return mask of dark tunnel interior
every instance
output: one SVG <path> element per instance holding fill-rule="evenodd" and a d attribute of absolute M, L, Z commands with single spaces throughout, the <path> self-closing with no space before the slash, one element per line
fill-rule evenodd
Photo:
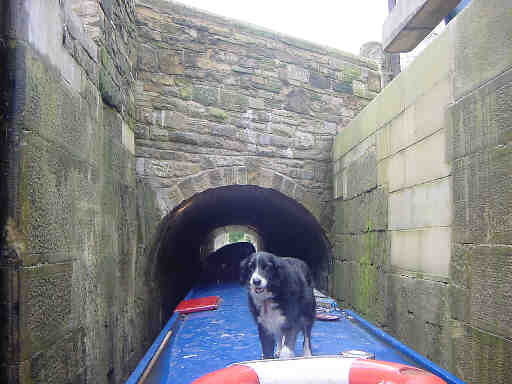
<path fill-rule="evenodd" d="M 217 228 L 230 225 L 241 225 L 250 227 L 256 231 L 262 239 L 264 246 L 262 250 L 279 255 L 299 258 L 307 262 L 314 274 L 316 287 L 326 292 L 330 255 L 330 246 L 322 228 L 314 216 L 299 203 L 277 191 L 249 185 L 237 185 L 211 189 L 196 195 L 179 205 L 163 219 L 153 255 L 156 257 L 152 275 L 159 286 L 162 302 L 162 314 L 166 320 L 178 302 L 198 281 L 200 273 L 201 246 L 205 244 L 210 233 Z"/>

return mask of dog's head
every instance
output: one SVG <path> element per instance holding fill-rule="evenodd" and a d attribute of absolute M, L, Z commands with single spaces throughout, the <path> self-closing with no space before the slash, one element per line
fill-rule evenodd
<path fill-rule="evenodd" d="M 272 287 L 279 284 L 280 277 L 279 264 L 279 259 L 275 255 L 265 252 L 255 252 L 241 262 L 240 269 L 240 282 L 243 286 L 247 284 L 251 292 L 259 295 L 272 290 Z"/>

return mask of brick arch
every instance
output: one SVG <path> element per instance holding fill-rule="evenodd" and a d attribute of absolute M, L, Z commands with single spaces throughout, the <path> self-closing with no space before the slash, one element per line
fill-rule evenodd
<path fill-rule="evenodd" d="M 322 209 L 319 199 L 315 198 L 314 194 L 290 178 L 271 169 L 261 167 L 253 168 L 245 166 L 235 166 L 217 168 L 205 171 L 189 176 L 167 191 L 159 193 L 160 209 L 163 217 L 183 202 L 189 199 L 195 195 L 210 189 L 232 185 L 253 185 L 274 190 L 283 194 L 299 203 L 303 206 L 320 222 Z"/>

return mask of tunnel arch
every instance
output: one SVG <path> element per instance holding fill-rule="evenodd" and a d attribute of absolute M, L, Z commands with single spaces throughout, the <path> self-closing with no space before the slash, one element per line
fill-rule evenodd
<path fill-rule="evenodd" d="M 180 203 L 163 218 L 148 262 L 149 276 L 160 296 L 163 320 L 167 318 L 176 304 L 198 280 L 200 272 L 200 262 L 202 249 L 207 243 L 212 233 L 219 227 L 234 225 L 246 226 L 254 229 L 262 238 L 265 250 L 281 256 L 297 257 L 307 262 L 312 269 L 316 285 L 319 289 L 326 290 L 328 286 L 328 278 L 331 255 L 331 247 L 325 232 L 316 217 L 301 203 L 278 190 L 250 184 L 232 184 L 208 189 L 194 194 Z"/>
<path fill-rule="evenodd" d="M 251 240 L 256 250 L 263 249 L 263 245 L 261 237 L 259 233 L 253 228 L 249 226 L 237 225 L 229 225 L 227 226 L 219 227 L 215 229 L 210 233 L 208 241 L 203 253 L 202 257 L 206 257 L 210 254 L 228 243 L 227 239 L 230 232 L 242 232 L 246 234 Z M 247 241 L 246 239 L 241 241 Z"/>
<path fill-rule="evenodd" d="M 180 206 L 195 195 L 214 188 L 233 185 L 252 185 L 274 190 L 294 200 L 305 208 L 323 225 L 325 230 L 328 232 L 324 222 L 321 218 L 325 208 L 319 198 L 318 194 L 307 189 L 292 178 L 282 174 L 272 169 L 258 166 L 249 165 L 246 166 L 219 167 L 200 172 L 186 177 L 168 189 L 163 189 L 157 192 L 162 216 L 166 216 L 172 211 L 176 209 L 180 209 Z"/>

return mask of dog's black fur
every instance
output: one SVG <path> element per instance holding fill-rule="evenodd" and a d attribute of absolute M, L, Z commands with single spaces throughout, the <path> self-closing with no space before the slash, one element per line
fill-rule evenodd
<path fill-rule="evenodd" d="M 218 249 L 207 257 L 201 265 L 200 279 L 202 283 L 217 283 L 233 281 L 238 281 L 240 278 L 240 262 L 256 251 L 254 247 L 250 242 L 238 242 L 226 245 Z"/>
<path fill-rule="evenodd" d="M 264 358 L 273 358 L 275 345 L 277 345 L 276 355 L 282 358 L 289 358 L 294 357 L 295 346 L 298 332 L 304 332 L 304 356 L 311 356 L 311 332 L 315 317 L 315 300 L 313 290 L 313 282 L 310 270 L 306 263 L 301 260 L 293 258 L 282 258 L 266 252 L 255 252 L 240 263 L 240 281 L 242 285 L 247 285 L 249 290 L 249 308 L 257 324 Z"/>

